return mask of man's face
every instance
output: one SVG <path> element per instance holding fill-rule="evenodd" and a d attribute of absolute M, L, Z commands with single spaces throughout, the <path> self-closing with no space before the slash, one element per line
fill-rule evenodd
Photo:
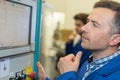
<path fill-rule="evenodd" d="M 77 34 L 80 34 L 81 32 L 81 27 L 85 26 L 84 25 L 84 23 L 80 20 L 76 19 L 78 20 L 75 20 L 75 29 Z"/>
<path fill-rule="evenodd" d="M 110 24 L 115 14 L 115 12 L 106 8 L 95 8 L 89 16 L 88 19 L 88 23 L 84 26 L 81 28 L 82 32 L 82 44 L 81 44 L 83 48 L 91 50 L 104 50 L 109 47 L 109 45 L 110 39 L 112 35 L 110 34 L 111 28 Z"/>

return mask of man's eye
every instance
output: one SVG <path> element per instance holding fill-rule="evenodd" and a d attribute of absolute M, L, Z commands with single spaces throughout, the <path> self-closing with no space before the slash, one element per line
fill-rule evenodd
<path fill-rule="evenodd" d="M 94 23 L 93 22 L 93 26 L 97 27 L 98 26 Z"/>
<path fill-rule="evenodd" d="M 98 25 L 94 23 L 93 24 L 94 27 L 98 27 Z"/>

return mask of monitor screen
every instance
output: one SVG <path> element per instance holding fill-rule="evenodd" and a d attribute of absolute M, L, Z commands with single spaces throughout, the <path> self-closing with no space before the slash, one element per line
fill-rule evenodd
<path fill-rule="evenodd" d="M 31 24 L 32 10 L 32 6 L 31 6 L 24 4 L 12 1 L 6 0 L 2 0 L 4 1 L 0 1 L 0 9 L 1 7 L 0 12 L 0 49 L 11 48 L 16 47 L 25 46 L 30 44 L 30 40 L 31 28 Z"/>

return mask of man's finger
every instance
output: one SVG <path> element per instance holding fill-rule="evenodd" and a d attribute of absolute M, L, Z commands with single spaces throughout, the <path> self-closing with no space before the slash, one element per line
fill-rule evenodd
<path fill-rule="evenodd" d="M 38 71 L 45 73 L 44 72 L 43 66 L 39 63 L 41 62 L 37 62 Z"/>
<path fill-rule="evenodd" d="M 76 56 L 75 61 L 77 63 L 79 63 L 82 55 L 82 53 L 83 52 L 79 51 Z"/>
<path fill-rule="evenodd" d="M 39 63 L 41 62 L 37 62 L 38 72 L 38 74 L 39 80 L 46 80 L 46 76 L 43 66 Z"/>
<path fill-rule="evenodd" d="M 72 60 L 75 56 L 72 54 L 70 54 L 66 56 L 64 57 L 70 60 Z"/>

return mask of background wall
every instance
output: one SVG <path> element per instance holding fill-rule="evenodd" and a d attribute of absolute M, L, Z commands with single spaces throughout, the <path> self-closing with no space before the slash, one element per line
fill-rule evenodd
<path fill-rule="evenodd" d="M 73 29 L 74 27 L 74 23 L 73 16 L 77 13 L 81 13 L 82 12 L 86 13 L 90 13 L 92 9 L 95 2 L 100 1 L 98 0 L 46 0 L 44 1 L 48 2 L 54 6 L 56 12 L 61 12 L 65 13 L 65 20 L 64 29 Z M 115 1 L 120 2 L 120 0 L 112 0 Z"/>
<path fill-rule="evenodd" d="M 49 3 L 53 5 L 55 10 L 55 11 L 60 12 L 65 12 L 65 8 L 66 2 L 68 0 L 42 0 Z M 70 3 L 70 0 L 69 1 Z"/>

